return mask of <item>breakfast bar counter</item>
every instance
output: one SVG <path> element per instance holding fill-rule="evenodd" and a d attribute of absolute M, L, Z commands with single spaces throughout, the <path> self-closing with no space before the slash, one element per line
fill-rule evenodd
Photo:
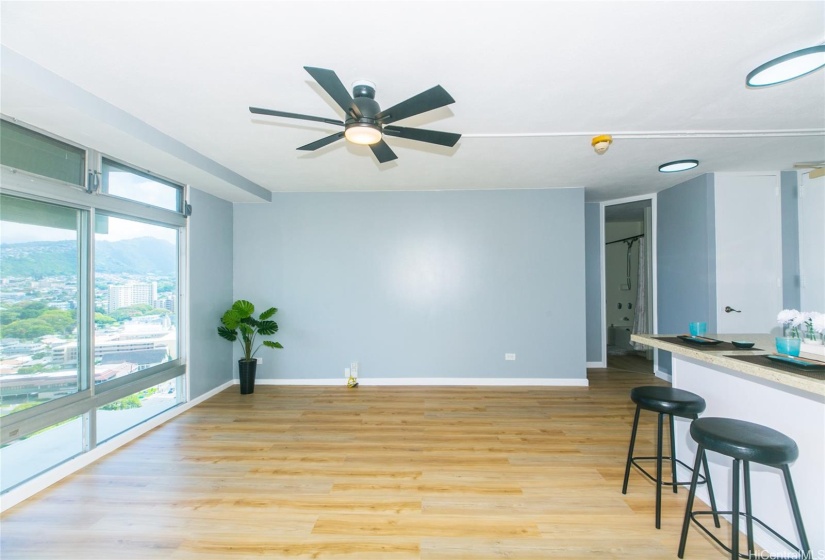
<path fill-rule="evenodd" d="M 764 356 L 775 353 L 774 337 L 766 334 L 724 335 L 710 334 L 705 336 L 725 342 L 714 346 L 686 342 L 673 335 L 647 335 L 633 334 L 631 340 L 672 353 L 671 386 L 693 392 L 705 399 L 708 408 L 700 416 L 733 418 L 752 422 L 773 428 L 794 439 L 799 447 L 799 457 L 790 467 L 799 500 L 803 519 L 814 557 L 825 557 L 825 418 L 825 371 L 775 365 Z M 779 470 L 754 463 L 751 470 L 754 515 L 793 542 L 798 542 L 789 503 Z M 729 458 L 709 452 L 708 457 L 717 502 L 721 510 L 731 510 L 731 466 Z M 696 446 L 689 434 L 690 420 L 675 419 L 677 458 L 689 465 L 693 464 Z M 755 533 L 757 543 L 774 554 L 790 552 L 785 546 L 767 533 L 758 529 Z M 729 342 L 747 340 L 755 343 L 751 350 L 737 349 Z M 709 500 L 705 488 L 701 486 L 696 495 L 707 504 Z M 681 469 L 679 480 L 689 480 L 690 473 Z M 803 357 L 823 359 L 820 355 L 803 355 Z"/>
<path fill-rule="evenodd" d="M 706 363 L 710 366 L 720 366 L 758 380 L 774 383 L 781 389 L 791 390 L 795 389 L 813 396 L 825 397 L 825 370 L 821 370 L 808 372 L 802 369 L 795 371 L 791 368 L 776 366 L 766 366 L 741 359 L 750 356 L 762 356 L 775 353 L 775 341 L 773 335 L 763 334 L 716 334 L 708 336 L 724 342 L 727 349 L 721 349 L 716 346 L 702 346 L 675 340 L 677 335 L 649 335 L 633 334 L 631 340 L 645 344 L 654 348 L 671 352 L 674 358 L 678 356 L 689 358 Z M 729 343 L 734 340 L 745 340 L 754 342 L 754 348 L 747 350 L 731 348 Z M 825 361 L 825 357 L 812 354 L 801 354 L 801 356 Z"/>

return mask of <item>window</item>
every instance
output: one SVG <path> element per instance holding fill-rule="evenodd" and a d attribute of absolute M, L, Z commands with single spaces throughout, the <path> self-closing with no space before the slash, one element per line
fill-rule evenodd
<path fill-rule="evenodd" d="M 97 410 L 97 442 L 101 443 L 123 432 L 132 427 L 169 409 L 178 404 L 179 389 L 177 380 L 173 379 L 168 381 L 132 394 L 103 406 Z"/>
<path fill-rule="evenodd" d="M 7 445 L 0 447 L 0 491 L 5 491 L 83 452 L 83 423 L 81 417 L 75 417 L 55 425 L 50 426 L 27 437 L 18 439 Z"/>
<path fill-rule="evenodd" d="M 79 252 L 79 228 L 82 212 L 76 209 L 4 195 L 0 195 L 0 331 L 0 416 L 77 392 L 81 386 L 78 364 Z"/>
<path fill-rule="evenodd" d="M 185 255 L 184 187 L 7 121 L 2 121 L 2 154 L 0 158 L 0 332 L 0 454 L 2 473 L 0 492 L 4 492 L 183 402 L 185 391 L 185 363 L 180 342 L 185 324 L 181 317 L 180 287 Z M 85 176 L 101 175 L 100 196 L 82 188 Z"/>
<path fill-rule="evenodd" d="M 104 214 L 97 214 L 106 221 L 106 228 L 97 228 L 95 237 L 95 384 L 104 383 L 175 359 L 179 356 L 177 331 L 178 257 L 177 229 Z"/>
<path fill-rule="evenodd" d="M 57 140 L 4 120 L 0 120 L 0 164 L 80 186 L 84 186 L 85 158 L 85 150 Z"/>
<path fill-rule="evenodd" d="M 181 212 L 183 207 L 182 187 L 105 158 L 102 159 L 102 173 L 101 192 L 169 210 Z"/>

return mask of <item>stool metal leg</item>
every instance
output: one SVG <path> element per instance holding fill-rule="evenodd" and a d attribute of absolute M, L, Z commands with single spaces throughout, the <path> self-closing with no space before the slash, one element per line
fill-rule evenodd
<path fill-rule="evenodd" d="M 706 454 L 703 454 L 702 459 L 702 463 L 705 475 L 705 478 L 710 500 L 710 505 L 713 512 L 714 525 L 717 529 L 721 527 L 719 520 L 718 509 L 716 505 L 715 497 L 712 485 L 708 464 Z"/>
<path fill-rule="evenodd" d="M 743 460 L 744 478 L 745 503 L 746 513 L 747 544 L 748 548 L 748 557 L 750 558 L 754 551 L 753 526 L 753 519 L 751 495 L 749 461 Z"/>
<path fill-rule="evenodd" d="M 704 460 L 706 470 L 707 466 L 705 456 L 705 452 L 703 447 L 699 445 L 696 452 L 696 457 L 691 479 L 683 523 L 678 552 L 678 558 L 684 558 L 685 549 L 687 536 L 691 520 L 691 515 L 699 474 L 699 470 Z"/>
<path fill-rule="evenodd" d="M 622 494 L 626 494 L 628 483 L 635 442 L 641 407 L 637 405 L 633 424 L 627 459 L 623 485 Z"/>
<path fill-rule="evenodd" d="M 674 421 L 674 415 L 669 415 L 670 423 L 670 448 L 672 480 L 673 493 L 677 493 L 678 485 L 677 486 L 676 456 L 675 436 Z"/>
<path fill-rule="evenodd" d="M 732 512 L 731 555 L 731 560 L 738 560 L 739 556 L 739 503 L 740 499 L 739 494 L 739 476 L 740 460 L 733 458 L 732 483 Z"/>
<path fill-rule="evenodd" d="M 791 476 L 789 465 L 785 464 L 781 466 L 783 472 L 795 522 L 799 535 L 803 557 L 813 558 L 812 552 L 805 532 Z"/>
<path fill-rule="evenodd" d="M 662 450 L 663 444 L 663 413 L 658 413 L 657 436 L 658 434 L 657 443 L 656 481 L 655 528 L 660 529 L 661 524 L 660 519 L 661 515 L 662 471 L 662 458 L 663 454 Z"/>

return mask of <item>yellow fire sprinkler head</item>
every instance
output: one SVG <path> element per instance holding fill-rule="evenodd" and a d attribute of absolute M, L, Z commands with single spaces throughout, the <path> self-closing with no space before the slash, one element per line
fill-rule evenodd
<path fill-rule="evenodd" d="M 591 145 L 595 151 L 599 155 L 603 155 L 608 149 L 613 140 L 611 135 L 606 134 L 593 137 L 591 141 Z"/>

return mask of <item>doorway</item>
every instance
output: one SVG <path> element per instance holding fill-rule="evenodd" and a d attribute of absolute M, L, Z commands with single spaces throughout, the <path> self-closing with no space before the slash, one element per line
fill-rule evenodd
<path fill-rule="evenodd" d="M 626 370 L 654 373 L 653 350 L 629 340 L 633 333 L 655 333 L 654 238 L 654 221 L 655 199 L 649 196 L 636 199 L 626 199 L 604 203 L 603 285 L 604 289 L 603 300 L 604 307 L 603 320 L 606 359 L 608 367 Z"/>

